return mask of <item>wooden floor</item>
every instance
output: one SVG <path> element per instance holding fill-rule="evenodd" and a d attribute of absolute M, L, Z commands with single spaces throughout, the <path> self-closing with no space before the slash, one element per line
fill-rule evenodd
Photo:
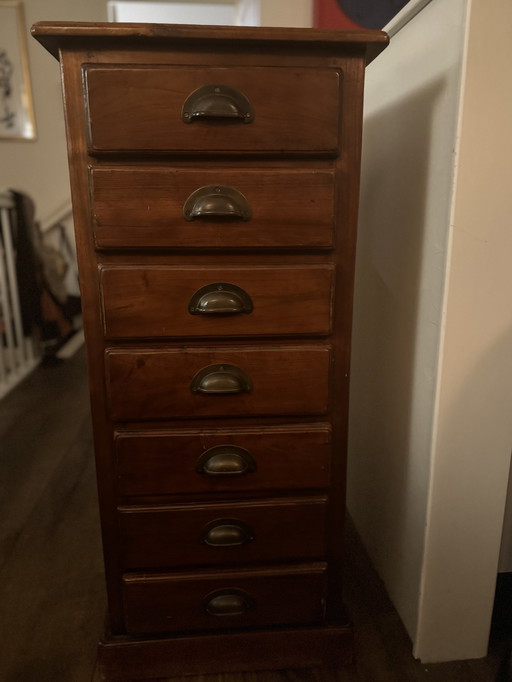
<path fill-rule="evenodd" d="M 84 356 L 82 349 L 70 359 L 54 367 L 39 368 L 0 402 L 0 681 L 5 682 L 90 682 L 95 676 L 95 650 L 105 608 Z M 413 659 L 409 640 L 353 530 L 347 530 L 347 556 L 345 572 L 346 604 L 355 625 L 356 665 L 339 671 L 302 670 L 186 678 L 188 682 L 374 682 L 494 682 L 501 654 L 512 641 L 509 631 L 495 633 L 491 643 L 490 654 L 486 659 L 424 666 Z"/>

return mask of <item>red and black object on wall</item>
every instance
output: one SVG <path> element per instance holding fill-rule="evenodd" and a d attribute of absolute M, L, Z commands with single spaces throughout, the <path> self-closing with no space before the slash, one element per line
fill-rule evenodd
<path fill-rule="evenodd" d="M 318 28 L 339 28 L 346 29 L 369 28 L 381 29 L 407 4 L 408 0 L 314 0 L 314 26 Z"/>

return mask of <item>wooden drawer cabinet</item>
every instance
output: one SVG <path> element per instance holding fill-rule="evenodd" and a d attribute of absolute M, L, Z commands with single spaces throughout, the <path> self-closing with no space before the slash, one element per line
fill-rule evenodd
<path fill-rule="evenodd" d="M 343 610 L 341 570 L 351 325 L 364 67 L 387 43 L 382 32 L 141 25 L 39 23 L 32 32 L 62 63 L 72 192 L 88 358 L 108 601 L 107 628 L 99 648 L 99 672 L 105 682 L 162 678 L 176 675 L 326 665 L 351 660 L 351 630 Z"/>

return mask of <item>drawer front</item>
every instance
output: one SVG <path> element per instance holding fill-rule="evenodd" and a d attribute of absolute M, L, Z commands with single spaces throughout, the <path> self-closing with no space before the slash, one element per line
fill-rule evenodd
<path fill-rule="evenodd" d="M 124 421 L 159 419 L 272 415 L 308 415 L 325 414 L 328 410 L 330 349 L 322 346 L 296 347 L 282 346 L 278 348 L 187 348 L 171 350 L 122 350 L 114 349 L 106 351 L 107 386 L 110 416 L 113 420 Z"/>
<path fill-rule="evenodd" d="M 216 170 L 193 169 L 120 169 L 96 168 L 90 174 L 95 241 L 98 248 L 127 247 L 148 248 L 152 247 L 256 248 L 298 247 L 302 248 L 331 247 L 333 243 L 334 205 L 334 171 L 226 169 L 222 167 Z"/>
<path fill-rule="evenodd" d="M 126 569 L 143 569 L 182 566 L 282 561 L 304 559 L 321 559 L 325 553 L 325 498 L 305 498 L 280 501 L 276 500 L 203 505 L 178 505 L 170 507 L 122 507 L 119 512 L 119 522 L 122 565 Z"/>
<path fill-rule="evenodd" d="M 274 335 L 326 335 L 330 333 L 333 271 L 331 266 L 219 268 L 208 267 L 190 268 L 151 266 L 143 267 L 136 266 L 126 267 L 110 266 L 102 269 L 101 274 L 105 335 L 110 338 Z"/>
<path fill-rule="evenodd" d="M 115 437 L 117 490 L 125 496 L 200 493 L 217 493 L 233 491 L 313 489 L 327 488 L 329 480 L 329 459 L 331 427 L 327 425 L 264 427 L 256 429 L 221 429 L 140 433 L 118 432 Z"/>
<path fill-rule="evenodd" d="M 324 564 L 319 563 L 301 566 L 266 569 L 206 572 L 195 574 L 182 573 L 153 575 L 125 574 L 123 581 L 123 593 L 126 629 L 129 634 L 133 634 L 196 630 L 207 630 L 300 624 L 320 624 L 324 618 L 324 606 L 326 594 L 326 568 Z"/>
<path fill-rule="evenodd" d="M 274 152 L 321 152 L 335 154 L 338 146 L 338 126 L 340 87 L 340 74 L 334 70 L 285 68 L 238 68 L 123 66 L 90 66 L 85 68 L 85 82 L 89 124 L 89 146 L 92 151 L 211 151 Z M 210 94 L 204 91 L 192 102 L 188 97 L 200 89 L 210 87 Z"/>

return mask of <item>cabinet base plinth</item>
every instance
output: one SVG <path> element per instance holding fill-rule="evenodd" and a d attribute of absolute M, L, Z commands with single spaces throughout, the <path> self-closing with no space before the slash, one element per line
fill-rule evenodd
<path fill-rule="evenodd" d="M 194 634 L 172 638 L 140 639 L 125 637 L 106 638 L 99 643 L 98 660 L 101 682 L 123 682 L 176 676 L 294 668 L 340 667 L 352 663 L 352 629 L 348 626 L 332 626 L 319 628 L 301 628 L 199 635 Z"/>

